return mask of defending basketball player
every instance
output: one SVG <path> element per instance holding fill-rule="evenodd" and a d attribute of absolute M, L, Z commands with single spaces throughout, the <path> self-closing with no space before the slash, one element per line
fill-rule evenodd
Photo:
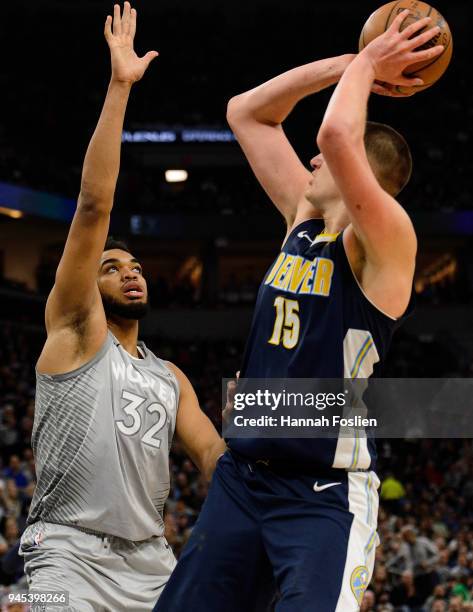
<path fill-rule="evenodd" d="M 189 380 L 177 367 L 156 357 L 138 338 L 139 320 L 147 311 L 147 288 L 140 264 L 122 242 L 106 241 L 119 167 L 122 128 L 128 99 L 133 84 L 140 80 L 157 54 L 154 50 L 139 58 L 132 47 L 136 28 L 136 12 L 126 1 L 122 13 L 116 4 L 113 17 L 106 18 L 105 35 L 111 54 L 112 76 L 100 119 L 86 154 L 78 204 L 46 309 L 47 339 L 37 365 L 37 391 L 33 441 L 38 481 L 21 547 L 31 591 L 68 592 L 69 604 L 43 609 L 76 611 L 119 610 L 145 611 L 152 608 L 177 561 L 163 535 L 163 507 L 169 492 L 169 452 L 174 430 L 198 468 L 210 478 L 216 459 L 226 446 L 201 410 Z"/>
<path fill-rule="evenodd" d="M 392 334 L 410 310 L 417 238 L 408 215 L 395 199 L 411 175 L 411 157 L 405 140 L 391 127 L 366 122 L 367 104 L 371 89 L 389 95 L 394 85 L 420 85 L 420 80 L 403 77 L 404 68 L 415 62 L 435 58 L 444 48 L 417 49 L 437 34 L 436 28 L 421 32 L 431 21 L 422 19 L 400 33 L 400 26 L 409 13 L 405 11 L 397 17 L 388 31 L 370 44 L 358 55 L 344 55 L 299 67 L 229 101 L 228 120 L 262 186 L 286 219 L 287 232 L 283 247 L 260 288 L 240 378 L 367 378 L 384 360 Z M 228 439 L 228 452 L 218 461 L 211 488 L 194 531 L 155 610 L 161 612 L 245 612 L 254 609 L 255 595 L 264 584 L 264 573 L 274 576 L 280 597 L 275 609 L 279 612 L 351 612 L 358 610 L 373 570 L 377 533 L 378 479 L 374 471 L 376 458 L 373 440 L 340 437 L 336 439 Z M 312 173 L 306 170 L 283 133 L 282 123 L 299 100 L 339 81 L 316 138 L 321 152 L 311 160 Z"/>

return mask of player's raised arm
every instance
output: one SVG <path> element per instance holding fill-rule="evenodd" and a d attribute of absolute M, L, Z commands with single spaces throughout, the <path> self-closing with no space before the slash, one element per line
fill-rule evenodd
<path fill-rule="evenodd" d="M 425 50 L 415 51 L 438 34 L 438 28 L 432 28 L 421 34 L 424 28 L 430 24 L 430 18 L 417 21 L 400 32 L 400 26 L 410 12 L 405 10 L 394 21 L 389 30 L 369 44 L 348 67 L 333 94 L 318 134 L 317 142 L 341 195 L 350 217 L 351 225 L 346 232 L 348 240 L 355 239 L 361 246 L 363 251 L 362 258 L 378 270 L 389 268 L 392 275 L 391 280 L 394 285 L 397 273 L 406 268 L 413 272 L 416 247 L 415 231 L 407 214 L 394 198 L 403 185 L 397 185 L 391 169 L 389 176 L 383 176 L 383 169 L 376 166 L 376 160 L 370 159 L 364 143 L 368 99 L 372 88 L 388 95 L 389 91 L 376 85 L 375 80 L 394 85 L 420 85 L 422 80 L 406 78 L 403 73 L 406 67 L 416 62 L 432 59 L 442 52 L 443 46 L 435 46 Z"/>
<path fill-rule="evenodd" d="M 310 178 L 310 173 L 300 160 L 284 133 L 282 124 L 297 103 L 306 96 L 313 94 L 337 82 L 355 55 L 343 55 L 338 57 L 320 60 L 288 71 L 249 91 L 232 98 L 228 104 L 227 119 L 241 146 L 256 176 L 270 198 L 283 215 L 289 227 L 294 221 L 298 206 Z"/>
<path fill-rule="evenodd" d="M 178 380 L 180 389 L 179 403 L 176 422 L 176 434 L 183 446 L 185 451 L 205 477 L 210 480 L 214 470 L 217 459 L 225 452 L 226 448 L 225 442 L 219 435 L 209 419 L 201 410 L 194 390 L 188 378 L 177 366 L 168 362 L 168 366 L 172 369 Z"/>
<path fill-rule="evenodd" d="M 119 169 L 122 129 L 128 99 L 132 85 L 142 77 L 152 59 L 158 55 L 153 50 L 140 59 L 135 52 L 133 45 L 136 28 L 136 10 L 132 9 L 129 2 L 125 2 L 122 15 L 118 4 L 114 6 L 114 17 L 108 16 L 105 25 L 105 37 L 110 49 L 112 74 L 102 112 L 86 153 L 83 168 L 80 193 L 76 210 L 70 229 L 62 258 L 58 267 L 54 287 L 49 297 L 46 309 L 46 321 L 48 333 L 65 327 L 84 328 L 84 323 L 88 320 L 96 305 L 100 304 L 100 296 L 97 286 L 97 273 L 109 226 L 109 221 Z M 93 315 L 93 323 L 100 326 L 101 340 L 106 332 L 105 318 Z M 93 334 L 94 341 L 99 334 Z"/>

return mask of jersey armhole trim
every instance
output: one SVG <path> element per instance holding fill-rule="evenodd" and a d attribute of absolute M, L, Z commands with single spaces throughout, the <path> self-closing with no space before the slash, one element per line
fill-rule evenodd
<path fill-rule="evenodd" d="M 176 406 L 176 418 L 179 409 L 179 405 L 181 392 L 181 389 L 178 378 L 172 369 L 168 364 L 168 361 L 158 358 L 161 363 L 166 370 L 167 370 L 171 377 L 174 381 L 176 389 L 177 389 Z"/>
<path fill-rule="evenodd" d="M 37 379 L 50 380 L 59 382 L 64 381 L 79 375 L 97 364 L 104 356 L 113 342 L 113 337 L 109 331 L 103 344 L 96 354 L 87 362 L 78 368 L 66 373 L 53 374 L 41 373 L 35 368 Z"/>
<path fill-rule="evenodd" d="M 385 312 L 380 308 L 368 297 L 357 278 L 354 272 L 345 247 L 345 243 L 344 239 L 345 231 L 341 232 L 341 240 L 346 261 L 351 272 L 352 276 L 356 283 L 361 293 L 367 302 L 377 311 L 392 322 L 397 322 L 403 317 L 397 318 L 393 317 Z"/>

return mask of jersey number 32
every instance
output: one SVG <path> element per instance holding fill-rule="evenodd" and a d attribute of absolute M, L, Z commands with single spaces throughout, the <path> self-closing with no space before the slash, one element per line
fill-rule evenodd
<path fill-rule="evenodd" d="M 119 420 L 116 423 L 117 427 L 121 433 L 128 436 L 132 436 L 136 434 L 140 431 L 142 424 L 142 416 L 138 409 L 146 402 L 146 399 L 123 389 L 122 398 L 128 402 L 123 409 L 128 418 L 126 420 L 129 424 L 125 424 L 125 420 Z M 149 413 L 155 413 L 157 416 L 157 420 L 151 427 L 146 430 L 141 438 L 143 443 L 159 449 L 161 446 L 161 439 L 154 436 L 163 428 L 167 420 L 167 414 L 165 409 L 160 403 L 152 403 L 144 409 Z"/>

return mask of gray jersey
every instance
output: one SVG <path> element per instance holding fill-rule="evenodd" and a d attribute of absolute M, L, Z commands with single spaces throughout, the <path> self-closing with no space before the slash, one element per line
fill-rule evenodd
<path fill-rule="evenodd" d="M 179 388 L 175 375 L 143 343 L 139 345 L 145 358 L 135 360 L 109 331 L 105 344 L 91 361 L 75 371 L 60 375 L 37 374 L 36 408 L 32 440 L 38 480 L 28 519 L 29 524 L 39 520 L 70 525 L 118 536 L 133 541 L 143 540 L 163 533 L 163 507 L 169 493 L 169 453 L 176 422 Z"/>

